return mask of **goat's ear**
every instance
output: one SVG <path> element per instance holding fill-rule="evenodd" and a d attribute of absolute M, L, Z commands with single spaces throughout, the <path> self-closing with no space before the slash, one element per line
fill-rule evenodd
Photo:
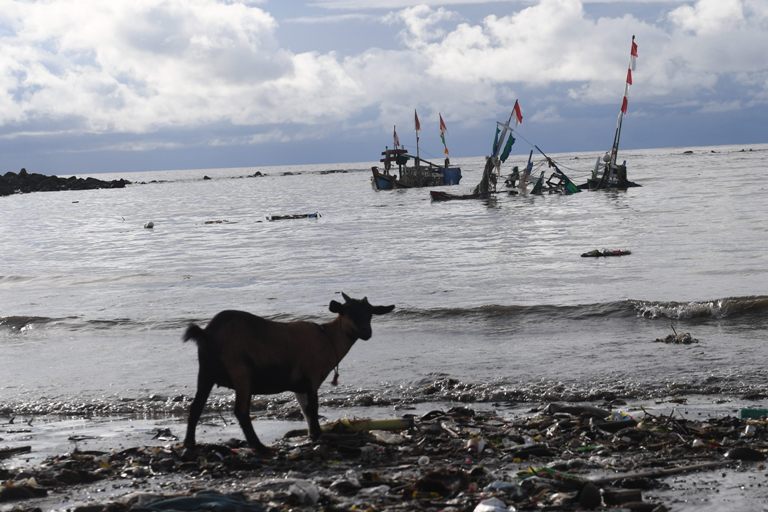
<path fill-rule="evenodd" d="M 329 305 L 329 309 L 331 312 L 341 314 L 343 311 L 343 305 L 340 303 L 334 300 L 332 300 Z"/>
<path fill-rule="evenodd" d="M 376 315 L 380 315 L 385 314 L 390 312 L 394 310 L 395 305 L 391 305 L 387 306 L 373 306 L 372 311 L 372 313 Z"/>

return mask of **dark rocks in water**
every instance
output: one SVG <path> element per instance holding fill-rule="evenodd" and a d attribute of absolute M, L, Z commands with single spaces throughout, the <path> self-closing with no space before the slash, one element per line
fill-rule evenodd
<path fill-rule="evenodd" d="M 78 178 L 74 176 L 66 178 L 61 178 L 54 175 L 46 175 L 28 172 L 23 167 L 18 173 L 8 172 L 0 176 L 0 196 L 4 196 L 19 193 L 72 190 L 86 190 L 106 188 L 123 188 L 132 182 L 124 179 L 105 181 L 90 177 L 84 178 Z"/>
<path fill-rule="evenodd" d="M 202 179 L 205 180 L 210 180 L 213 178 L 208 177 L 210 176 L 204 175 Z"/>
<path fill-rule="evenodd" d="M 682 153 L 685 155 L 690 155 L 695 153 L 691 150 L 687 150 Z"/>

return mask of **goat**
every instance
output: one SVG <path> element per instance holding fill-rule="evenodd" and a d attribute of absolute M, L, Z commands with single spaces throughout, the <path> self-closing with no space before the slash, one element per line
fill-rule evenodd
<path fill-rule="evenodd" d="M 195 446 L 195 430 L 205 404 L 214 384 L 235 390 L 234 413 L 250 447 L 264 454 L 272 452 L 257 437 L 249 415 L 251 394 L 274 394 L 289 391 L 294 392 L 307 423 L 310 439 L 317 440 L 321 434 L 318 415 L 318 388 L 351 348 L 357 339 L 369 340 L 372 336 L 371 317 L 391 312 L 395 306 L 372 306 L 365 297 L 361 300 L 351 298 L 342 292 L 344 304 L 331 300 L 328 310 L 339 315 L 333 320 L 322 325 L 306 321 L 280 322 L 265 319 L 243 311 L 227 310 L 216 314 L 204 329 L 194 324 L 189 325 L 183 337 L 184 341 L 193 340 L 197 343 L 199 364 L 196 395 L 191 405 L 184 445 L 189 448 Z"/>

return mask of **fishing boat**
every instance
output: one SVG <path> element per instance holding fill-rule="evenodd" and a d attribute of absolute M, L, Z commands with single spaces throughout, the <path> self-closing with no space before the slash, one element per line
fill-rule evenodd
<path fill-rule="evenodd" d="M 627 112 L 629 87 L 633 84 L 632 72 L 635 68 L 636 61 L 638 54 L 638 48 L 633 34 L 631 45 L 630 56 L 623 98 L 617 121 L 612 148 L 602 158 L 598 157 L 591 176 L 586 183 L 579 185 L 580 189 L 596 190 L 609 189 L 626 189 L 630 187 L 636 187 L 641 186 L 627 179 L 627 173 L 626 160 L 618 165 L 617 161 L 623 118 Z"/>
<path fill-rule="evenodd" d="M 382 153 L 383 170 L 376 166 L 372 166 L 372 183 L 375 190 L 389 190 L 399 188 L 412 188 L 432 186 L 458 185 L 462 176 L 460 167 L 450 165 L 447 158 L 446 163 L 442 166 L 409 154 L 407 150 L 403 148 L 391 149 L 387 148 Z M 413 165 L 407 165 L 413 159 Z"/>
<path fill-rule="evenodd" d="M 399 188 L 412 188 L 432 186 L 458 185 L 462 177 L 460 167 L 450 165 L 449 154 L 445 139 L 446 126 L 440 113 L 439 120 L 440 134 L 444 147 L 445 160 L 443 165 L 436 164 L 420 157 L 419 148 L 420 121 L 415 110 L 414 115 L 416 138 L 416 155 L 411 154 L 400 144 L 395 125 L 393 132 L 393 149 L 387 147 L 381 154 L 382 170 L 377 166 L 372 166 L 372 185 L 375 190 L 389 190 Z M 407 165 L 412 161 L 412 165 Z"/>
<path fill-rule="evenodd" d="M 469 194 L 455 194 L 439 191 L 430 191 L 430 196 L 433 201 L 461 200 L 474 199 L 487 199 L 497 193 L 496 188 L 497 178 L 500 174 L 500 166 L 508 157 L 515 141 L 510 125 L 514 117 L 516 125 L 522 124 L 522 112 L 518 101 L 516 101 L 507 123 L 497 122 L 491 157 L 487 157 L 482 177 L 480 181 Z"/>
<path fill-rule="evenodd" d="M 463 200 L 476 199 L 488 199 L 491 195 L 496 193 L 495 186 L 496 181 L 494 171 L 496 163 L 493 157 L 487 158 L 482 178 L 479 184 L 475 187 L 471 193 L 467 194 L 452 194 L 447 192 L 431 190 L 429 195 L 433 201 Z"/>

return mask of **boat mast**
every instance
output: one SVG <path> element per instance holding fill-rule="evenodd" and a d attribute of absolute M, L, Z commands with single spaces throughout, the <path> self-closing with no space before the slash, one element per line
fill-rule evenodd
<path fill-rule="evenodd" d="M 420 168 L 419 140 L 420 124 L 416 109 L 414 111 L 414 117 L 416 137 L 416 169 Z"/>
<path fill-rule="evenodd" d="M 635 67 L 635 60 L 637 56 L 637 47 L 635 41 L 635 34 L 632 37 L 630 55 L 624 93 L 620 110 L 617 121 L 617 125 L 610 157 L 610 168 L 612 169 L 616 164 L 619 145 L 620 141 L 621 129 L 624 115 L 627 111 L 629 87 L 632 83 L 632 72 Z"/>
<path fill-rule="evenodd" d="M 616 165 L 616 163 L 619 145 L 624 112 L 621 109 L 617 120 L 617 125 L 616 129 L 610 157 L 610 166 L 612 167 Z"/>

